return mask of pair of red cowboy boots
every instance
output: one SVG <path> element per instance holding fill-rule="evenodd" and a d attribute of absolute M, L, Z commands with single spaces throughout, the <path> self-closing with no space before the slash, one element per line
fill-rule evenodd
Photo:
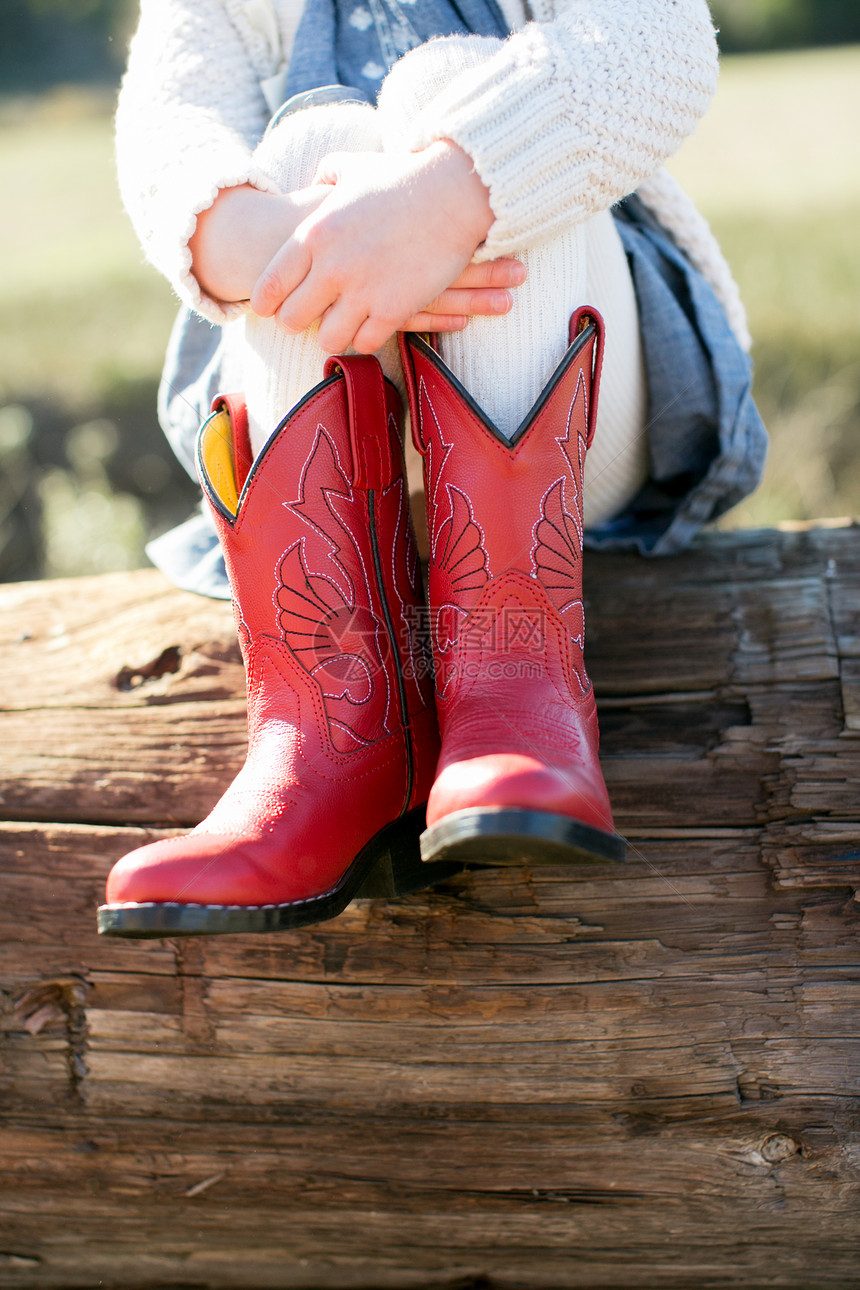
<path fill-rule="evenodd" d="M 402 466 L 399 398 L 373 357 L 329 359 L 323 380 L 289 413 L 251 466 L 244 410 L 234 400 L 222 399 L 200 432 L 197 464 L 223 547 L 248 680 L 249 753 L 244 768 L 204 822 L 188 836 L 160 841 L 128 854 L 113 867 L 99 916 L 100 933 L 136 937 L 281 930 L 336 916 L 355 896 L 396 895 L 430 885 L 467 864 L 623 860 L 597 755 L 598 731 L 593 692 L 583 667 L 582 480 L 585 453 L 595 427 L 603 325 L 592 310 L 580 310 L 571 321 L 570 347 L 527 419 L 509 439 L 492 426 L 432 348 L 415 334 L 402 337 L 415 443 L 423 457 L 430 543 L 429 612 L 423 599 Z M 433 662 L 424 648 L 429 615 Z"/>

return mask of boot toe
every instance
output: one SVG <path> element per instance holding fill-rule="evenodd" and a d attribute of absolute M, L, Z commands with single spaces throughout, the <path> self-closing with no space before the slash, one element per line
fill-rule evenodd
<path fill-rule="evenodd" d="M 536 758 L 517 753 L 485 755 L 454 762 L 444 767 L 438 776 L 430 795 L 427 812 L 428 827 L 456 811 L 485 808 L 515 808 L 565 816 L 604 831 L 614 832 L 611 810 L 602 777 L 595 783 L 583 768 L 553 767 Z"/>
<path fill-rule="evenodd" d="M 245 907 L 285 903 L 318 894 L 311 876 L 302 872 L 301 858 L 276 872 L 249 853 L 254 849 L 232 837 L 213 834 L 192 834 L 186 837 L 159 841 L 126 855 L 114 866 L 107 880 L 106 898 L 107 904 L 148 903 L 219 906 L 237 905 Z"/>

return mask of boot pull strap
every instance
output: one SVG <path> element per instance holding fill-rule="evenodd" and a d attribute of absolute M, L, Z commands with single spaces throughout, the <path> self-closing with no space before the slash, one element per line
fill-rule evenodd
<path fill-rule="evenodd" d="M 587 421 L 586 448 L 590 447 L 595 433 L 599 398 L 599 391 L 603 360 L 605 327 L 602 317 L 593 307 L 583 306 L 576 310 L 570 319 L 569 332 L 569 344 L 573 344 L 580 335 L 592 324 L 596 330 L 596 336 L 593 344 L 591 382 L 589 395 Z"/>
<path fill-rule="evenodd" d="M 378 360 L 374 356 L 351 355 L 331 357 L 326 361 L 324 372 L 326 377 L 338 375 L 343 377 L 346 390 L 352 467 L 352 485 L 366 490 L 385 488 L 392 482 L 399 470 L 399 464 L 395 462 L 388 422 L 388 393 L 384 376 Z"/>
<path fill-rule="evenodd" d="M 218 393 L 212 401 L 211 412 L 226 411 L 229 416 L 232 430 L 232 444 L 233 468 L 237 493 L 241 493 L 253 462 L 253 455 L 251 450 L 247 409 L 243 394 Z"/>

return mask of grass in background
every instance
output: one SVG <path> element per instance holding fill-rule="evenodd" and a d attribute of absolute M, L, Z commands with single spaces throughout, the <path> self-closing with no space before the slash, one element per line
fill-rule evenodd
<path fill-rule="evenodd" d="M 168 286 L 144 261 L 117 193 L 112 154 L 112 97 L 77 89 L 0 104 L 0 167 L 6 199 L 0 208 L 0 578 L 68 575 L 136 567 L 145 563 L 144 541 L 190 514 L 195 491 L 174 464 L 155 420 L 155 392 L 166 340 L 177 305 Z"/>
<path fill-rule="evenodd" d="M 860 48 L 736 57 L 724 60 L 719 92 L 710 112 L 670 167 L 708 216 L 741 286 L 754 340 L 757 400 L 771 435 L 771 451 L 762 488 L 722 521 L 724 526 L 746 526 L 860 513 L 860 296 L 860 167 L 857 163 L 856 122 L 860 117 Z"/>
<path fill-rule="evenodd" d="M 175 306 L 170 289 L 154 270 L 145 265 L 137 241 L 121 205 L 114 174 L 112 134 L 113 99 L 84 91 L 64 91 L 39 100 L 9 102 L 0 112 L 0 166 L 6 198 L 0 211 L 0 400 L 25 399 L 32 394 L 55 399 L 68 407 L 93 410 L 113 383 L 151 380 L 157 375 Z"/>
<path fill-rule="evenodd" d="M 139 564 L 145 534 L 176 520 L 176 505 L 190 511 L 190 493 L 171 494 L 154 415 L 155 388 L 175 304 L 168 286 L 145 264 L 121 206 L 113 175 L 111 101 L 90 93 L 65 91 L 39 100 L 0 101 L 0 167 L 6 196 L 0 218 L 0 554 L 17 513 L 39 514 L 40 572 L 71 573 Z M 726 58 L 714 107 L 671 166 L 711 221 L 740 283 L 755 340 L 757 398 L 773 439 L 764 487 L 723 521 L 733 525 L 771 524 L 786 520 L 860 513 L 860 459 L 854 447 L 860 428 L 860 182 L 855 137 L 860 111 L 860 48 Z M 13 566 L 12 576 L 32 576 L 28 566 Z"/>

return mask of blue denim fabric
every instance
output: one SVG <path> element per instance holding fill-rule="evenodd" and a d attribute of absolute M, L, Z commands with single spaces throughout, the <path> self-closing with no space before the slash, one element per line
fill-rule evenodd
<path fill-rule="evenodd" d="M 718 517 L 755 489 L 762 475 L 768 436 L 752 397 L 752 364 L 735 337 L 712 287 L 691 264 L 636 196 L 628 197 L 612 212 L 631 267 L 639 310 L 648 385 L 648 439 L 651 469 L 647 483 L 621 515 L 586 532 L 586 546 L 598 549 L 634 549 L 645 555 L 666 555 L 684 550 L 702 526 Z"/>
<path fill-rule="evenodd" d="M 317 87 L 338 84 L 355 87 L 375 97 L 388 70 L 400 57 L 434 37 L 468 33 L 505 38 L 510 33 L 497 0 L 421 0 L 420 5 L 411 0 L 376 0 L 368 6 L 364 0 L 306 0 L 292 50 L 286 86 L 286 98 Z"/>
<path fill-rule="evenodd" d="M 212 598 L 230 600 L 231 594 L 222 552 L 210 513 L 204 501 L 200 511 L 180 525 L 150 542 L 145 550 L 153 564 L 164 572 L 177 587 Z"/>
<path fill-rule="evenodd" d="M 612 211 L 630 263 L 639 308 L 649 393 L 647 428 L 651 466 L 649 480 L 623 514 L 586 532 L 585 545 L 602 550 L 635 550 L 647 556 L 683 551 L 701 527 L 727 510 L 758 486 L 768 439 L 751 394 L 751 363 L 734 336 L 712 288 L 656 222 L 640 200 L 633 195 Z M 220 331 L 189 312 L 180 316 L 171 338 L 159 400 L 161 422 L 180 461 L 193 477 L 195 435 L 218 388 Z M 214 526 L 206 511 L 147 545 L 148 557 L 181 588 L 228 600 L 230 592 Z"/>

